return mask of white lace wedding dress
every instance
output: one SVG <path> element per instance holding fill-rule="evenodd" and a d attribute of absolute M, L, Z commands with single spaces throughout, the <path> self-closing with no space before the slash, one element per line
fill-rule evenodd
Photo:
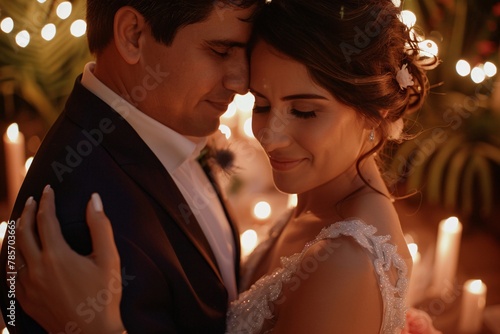
<path fill-rule="evenodd" d="M 387 334 L 400 333 L 405 323 L 405 298 L 408 284 L 407 269 L 405 261 L 397 252 L 397 247 L 389 243 L 390 236 L 377 236 L 375 227 L 355 218 L 337 222 L 324 228 L 315 239 L 305 245 L 302 252 L 281 259 L 281 267 L 269 275 L 265 275 L 252 285 L 250 289 L 240 294 L 238 299 L 231 303 L 227 316 L 227 334 L 250 334 L 261 333 L 266 321 L 265 332 L 271 332 L 269 326 L 274 316 L 272 303 L 280 297 L 283 285 L 290 281 L 300 265 L 306 251 L 318 241 L 346 236 L 352 237 L 355 241 L 369 252 L 379 281 L 380 290 L 384 305 L 384 313 L 380 333 Z M 258 246 L 247 263 L 250 269 L 258 263 L 260 258 L 264 255 L 289 219 L 283 219 L 274 226 L 270 233 L 270 239 Z M 390 274 L 396 273 L 395 283 L 391 283 Z"/>

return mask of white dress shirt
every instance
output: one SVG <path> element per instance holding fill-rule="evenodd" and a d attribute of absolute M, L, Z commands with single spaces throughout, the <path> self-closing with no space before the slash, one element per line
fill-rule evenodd
<path fill-rule="evenodd" d="M 210 245 L 217 261 L 230 301 L 234 300 L 237 296 L 237 292 L 234 263 L 235 259 L 235 247 L 232 232 L 222 206 L 212 185 L 197 160 L 196 160 L 208 139 L 183 136 L 140 111 L 101 82 L 93 73 L 95 66 L 94 61 L 86 64 L 81 82 L 83 86 L 110 106 L 126 120 L 144 141 L 157 157 L 171 176 L 190 207 Z M 168 106 L 165 106 L 165 112 L 168 112 Z"/>

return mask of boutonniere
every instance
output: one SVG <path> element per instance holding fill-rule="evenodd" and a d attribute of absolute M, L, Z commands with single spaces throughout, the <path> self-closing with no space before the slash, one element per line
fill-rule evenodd
<path fill-rule="evenodd" d="M 207 144 L 202 150 L 199 155 L 198 160 L 203 167 L 207 166 L 211 167 L 215 167 L 227 174 L 231 174 L 235 171 L 236 167 L 234 163 L 235 161 L 235 154 L 230 148 L 229 142 L 223 134 L 218 131 L 216 133 L 208 138 Z"/>

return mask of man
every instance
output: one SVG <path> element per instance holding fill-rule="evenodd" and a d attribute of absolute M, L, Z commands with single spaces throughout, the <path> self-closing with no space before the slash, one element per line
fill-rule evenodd
<path fill-rule="evenodd" d="M 123 322 L 129 333 L 211 333 L 224 332 L 227 303 L 236 296 L 239 255 L 238 235 L 213 187 L 209 173 L 205 174 L 196 159 L 205 144 L 205 137 L 218 129 L 219 119 L 236 93 L 244 94 L 247 90 L 248 72 L 245 47 L 252 27 L 248 21 L 255 9 L 254 0 L 233 2 L 221 1 L 150 0 L 114 1 L 88 0 L 87 22 L 89 47 L 96 57 L 96 62 L 87 65 L 82 76 L 78 78 L 64 111 L 48 133 L 35 158 L 19 194 L 11 219 L 19 217 L 27 198 L 32 195 L 38 200 L 42 188 L 48 183 L 55 190 L 57 213 L 63 235 L 72 248 L 81 254 L 91 254 L 92 247 L 85 219 L 85 207 L 92 193 L 99 193 L 112 223 L 121 262 L 121 277 L 123 288 L 121 311 Z M 5 242 L 1 255 L 2 313 L 11 333 L 43 333 L 43 329 L 25 314 L 10 294 L 12 274 L 5 270 L 8 260 Z M 90 321 L 112 297 L 107 291 L 81 302 L 75 310 L 76 315 Z M 18 262 L 19 276 L 30 271 Z M 21 253 L 16 261 L 23 261 Z M 12 317 L 12 304 L 16 308 Z"/>

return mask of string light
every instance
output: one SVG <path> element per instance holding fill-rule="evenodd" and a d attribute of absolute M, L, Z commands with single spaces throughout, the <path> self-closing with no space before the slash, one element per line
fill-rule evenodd
<path fill-rule="evenodd" d="M 478 84 L 484 81 L 486 77 L 484 70 L 479 66 L 477 66 L 473 68 L 471 72 L 471 79 L 477 84 Z"/>
<path fill-rule="evenodd" d="M 401 5 L 401 0 L 392 0 L 392 2 L 395 6 L 399 8 Z"/>
<path fill-rule="evenodd" d="M 438 47 L 436 43 L 433 41 L 428 39 L 418 43 L 421 53 L 429 55 L 429 56 L 434 57 L 438 55 Z"/>
<path fill-rule="evenodd" d="M 416 24 L 417 18 L 415 14 L 409 10 L 402 10 L 401 13 L 400 20 L 409 28 L 411 28 Z"/>
<path fill-rule="evenodd" d="M 15 37 L 14 39 L 17 45 L 23 48 L 27 47 L 30 43 L 32 38 L 31 34 L 36 33 L 36 31 L 30 31 L 33 29 L 23 29 L 25 30 L 15 32 Z M 52 22 L 44 25 L 39 32 L 41 38 L 46 41 L 50 41 L 54 39 L 58 30 L 58 22 Z M 55 12 L 60 19 L 63 20 L 69 17 L 73 11 L 73 4 L 69 1 L 63 1 L 55 8 Z M 87 24 L 85 20 L 81 19 L 76 19 L 71 25 L 69 31 L 74 37 L 80 37 L 86 34 Z M 0 18 L 0 30 L 3 32 L 8 34 L 13 32 L 16 25 L 12 17 Z M 42 11 L 48 18 L 50 13 L 47 13 L 47 8 Z M 38 0 L 38 3 L 42 4 L 46 3 L 46 0 Z"/>
<path fill-rule="evenodd" d="M 269 203 L 265 201 L 259 201 L 254 207 L 253 213 L 256 218 L 262 220 L 264 220 L 270 217 L 271 213 L 271 207 Z"/>
<path fill-rule="evenodd" d="M 489 62 L 484 63 L 483 68 L 484 72 L 486 76 L 491 77 L 495 76 L 497 72 L 497 68 L 493 63 L 488 61 Z"/>
<path fill-rule="evenodd" d="M 22 30 L 17 34 L 15 38 L 17 45 L 23 48 L 27 46 L 29 44 L 30 40 L 30 35 L 27 30 Z"/>
<path fill-rule="evenodd" d="M 456 64 L 456 70 L 459 75 L 463 77 L 464 77 L 470 74 L 471 70 L 471 67 L 469 63 L 465 60 L 461 59 Z"/>
<path fill-rule="evenodd" d="M 71 15 L 72 8 L 72 4 L 68 1 L 63 1 L 65 2 L 60 3 L 57 8 L 56 11 L 57 16 L 61 19 L 63 20 L 67 18 Z"/>
<path fill-rule="evenodd" d="M 81 19 L 77 19 L 79 20 L 74 21 L 71 26 L 70 29 L 71 34 L 75 37 L 80 37 L 84 35 L 86 31 L 86 28 L 87 26 L 85 21 Z"/>
<path fill-rule="evenodd" d="M 8 33 L 9 33 L 13 30 L 14 26 L 14 22 L 12 18 L 8 17 L 5 17 L 0 23 L 0 28 L 3 32 Z"/>
<path fill-rule="evenodd" d="M 43 38 L 48 41 L 52 40 L 55 36 L 56 32 L 56 27 L 54 24 L 50 23 L 48 24 L 47 24 L 42 28 L 41 33 L 42 38 Z"/>

